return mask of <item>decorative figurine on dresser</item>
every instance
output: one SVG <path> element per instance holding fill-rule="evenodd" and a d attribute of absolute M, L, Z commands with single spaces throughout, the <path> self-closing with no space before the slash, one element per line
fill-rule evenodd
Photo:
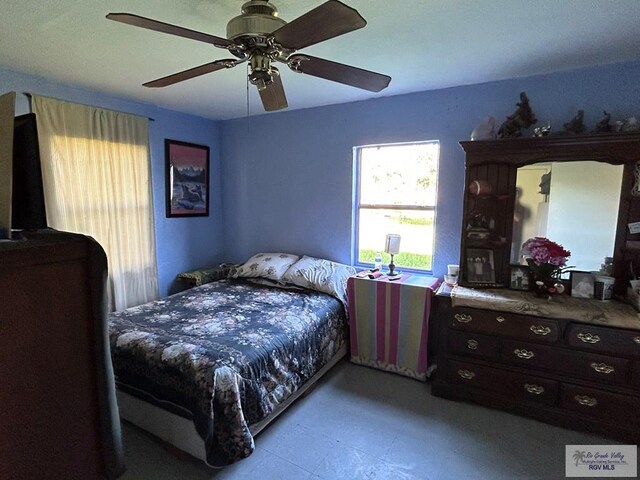
<path fill-rule="evenodd" d="M 436 297 L 435 319 L 439 338 L 436 376 L 432 388 L 433 395 L 500 408 L 572 429 L 587 431 L 634 443 L 640 442 L 640 319 L 638 307 L 635 287 L 640 269 L 640 134 L 602 134 L 587 136 L 556 136 L 461 142 L 466 154 L 466 186 L 481 181 L 487 194 L 477 194 L 477 188 L 467 188 L 464 201 L 459 282 L 455 287 L 441 287 Z M 542 263 L 532 263 L 531 247 L 543 245 L 563 254 L 556 262 L 551 290 L 541 296 L 520 287 L 536 285 L 532 274 Z M 601 300 L 578 293 L 576 279 L 595 278 L 595 284 L 613 282 L 614 299 Z M 468 225 L 480 216 L 491 220 L 486 236 L 468 235 Z M 558 278 L 567 265 L 571 267 L 572 278 Z M 540 186 L 542 176 L 551 181 L 543 192 Z M 527 238 L 532 239 L 523 252 L 522 245 Z M 575 296 L 571 291 L 572 280 L 576 285 Z M 488 264 L 485 272 L 478 265 Z"/>

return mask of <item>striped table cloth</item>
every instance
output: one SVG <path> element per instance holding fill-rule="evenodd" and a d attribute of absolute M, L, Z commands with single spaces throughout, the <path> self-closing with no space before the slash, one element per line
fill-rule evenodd
<path fill-rule="evenodd" d="M 438 278 L 419 275 L 403 274 L 401 278 L 389 282 L 386 276 L 375 279 L 371 279 L 354 276 L 348 279 L 348 285 L 351 362 L 397 373 L 421 380 L 426 380 L 428 371 L 427 358 L 428 328 L 432 291 L 436 289 L 439 283 Z"/>

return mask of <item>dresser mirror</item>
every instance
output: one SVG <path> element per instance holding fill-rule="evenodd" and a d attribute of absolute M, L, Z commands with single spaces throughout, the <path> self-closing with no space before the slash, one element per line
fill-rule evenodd
<path fill-rule="evenodd" d="M 522 243 L 528 239 L 537 236 L 550 238 L 572 252 L 568 263 L 577 271 L 598 271 L 605 257 L 613 257 L 617 221 L 623 172 L 623 166 L 591 161 L 570 162 L 545 162 L 524 166 L 517 169 L 510 263 L 515 264 L 524 263 L 521 252 Z"/>
<path fill-rule="evenodd" d="M 530 237 L 544 236 L 562 245 L 572 253 L 568 263 L 576 270 L 599 271 L 605 257 L 613 257 L 613 275 L 616 279 L 616 292 L 625 293 L 629 278 L 640 275 L 640 227 L 640 199 L 638 194 L 640 151 L 640 133 L 580 136 L 561 136 L 460 142 L 466 153 L 466 175 L 460 261 L 462 265 L 459 284 L 473 288 L 492 287 L 509 287 L 511 265 L 521 263 L 521 244 Z M 470 255 L 481 251 L 489 261 L 492 273 L 479 280 L 474 268 L 468 266 Z M 483 220 L 480 230 L 476 219 Z"/>

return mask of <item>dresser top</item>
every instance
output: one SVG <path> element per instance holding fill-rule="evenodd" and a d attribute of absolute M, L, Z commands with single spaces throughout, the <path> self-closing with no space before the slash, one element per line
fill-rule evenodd
<path fill-rule="evenodd" d="M 451 301 L 453 307 L 466 307 L 515 313 L 550 318 L 559 318 L 573 320 L 592 324 L 640 330 L 640 314 L 631 305 L 613 300 L 609 301 L 601 301 L 589 299 L 575 298 L 565 295 L 556 295 L 549 300 L 536 297 L 532 292 L 501 289 L 474 289 L 457 286 L 451 290 Z"/>

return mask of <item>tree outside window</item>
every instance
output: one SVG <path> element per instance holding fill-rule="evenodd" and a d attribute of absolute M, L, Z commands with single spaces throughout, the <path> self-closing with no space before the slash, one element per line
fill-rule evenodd
<path fill-rule="evenodd" d="M 386 234 L 393 233 L 401 235 L 400 254 L 394 256 L 394 262 L 399 268 L 426 271 L 431 271 L 433 263 L 433 244 L 435 233 L 435 214 L 437 194 L 437 178 L 439 154 L 439 141 L 365 146 L 355 147 L 356 163 L 356 190 L 354 251 L 357 264 L 366 265 L 373 264 L 376 253 L 383 252 Z M 388 263 L 388 257 L 383 262 Z"/>

